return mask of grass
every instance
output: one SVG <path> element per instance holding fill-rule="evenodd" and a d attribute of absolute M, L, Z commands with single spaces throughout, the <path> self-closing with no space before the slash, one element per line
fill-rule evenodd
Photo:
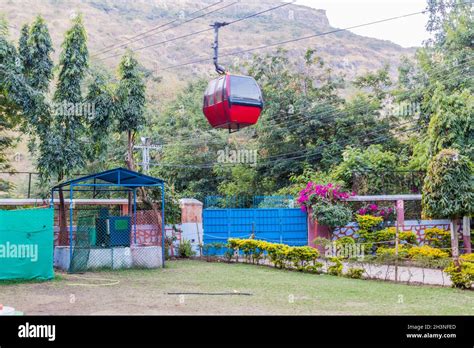
<path fill-rule="evenodd" d="M 211 263 L 193 260 L 168 261 L 166 269 L 140 270 L 103 271 L 74 276 L 63 274 L 59 281 L 44 283 L 13 284 L 2 288 L 1 297 L 4 304 L 11 305 L 27 314 L 195 314 L 311 315 L 397 315 L 474 315 L 474 292 L 440 287 L 407 285 L 378 281 L 359 280 L 325 275 L 306 274 L 261 266 L 241 264 Z M 251 293 L 252 296 L 169 295 L 170 292 L 230 292 L 234 291 Z M 76 300 L 71 303 L 71 295 Z"/>

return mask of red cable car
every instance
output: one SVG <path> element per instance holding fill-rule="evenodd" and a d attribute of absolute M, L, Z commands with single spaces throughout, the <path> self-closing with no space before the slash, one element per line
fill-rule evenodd
<path fill-rule="evenodd" d="M 230 132 L 239 130 L 245 127 L 256 124 L 263 108 L 263 100 L 261 91 L 254 78 L 247 76 L 242 76 L 226 74 L 210 82 L 204 96 L 203 112 L 209 122 L 213 128 L 228 128 Z"/>
<path fill-rule="evenodd" d="M 263 99 L 261 91 L 257 83 L 253 77 L 234 75 L 226 73 L 225 69 L 218 64 L 218 29 L 228 24 L 217 22 L 213 24 L 215 36 L 214 45 L 214 57 L 213 59 L 216 70 L 221 76 L 209 82 L 208 86 L 205 92 L 203 103 L 203 112 L 209 122 L 213 128 L 226 128 L 230 132 L 237 131 L 245 127 L 256 124 L 263 108 Z"/>

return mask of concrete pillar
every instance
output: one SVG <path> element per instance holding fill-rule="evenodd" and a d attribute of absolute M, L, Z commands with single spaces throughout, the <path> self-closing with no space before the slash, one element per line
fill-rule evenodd
<path fill-rule="evenodd" d="M 122 215 L 123 216 L 129 215 L 129 207 L 128 202 L 127 204 L 123 204 L 121 205 Z"/>
<path fill-rule="evenodd" d="M 314 240 L 319 237 L 320 238 L 325 238 L 331 240 L 331 236 L 329 227 L 318 224 L 318 222 L 312 218 L 312 210 L 311 207 L 308 211 L 307 219 L 308 233 L 308 245 L 319 250 L 322 255 L 324 254 L 325 250 L 323 246 L 317 246 L 314 244 Z"/>
<path fill-rule="evenodd" d="M 200 244 L 203 245 L 203 226 L 202 221 L 203 203 L 195 199 L 186 198 L 178 200 L 180 204 L 181 210 L 181 221 L 182 239 L 190 241 L 196 254 L 200 257 Z"/>
<path fill-rule="evenodd" d="M 179 200 L 181 211 L 181 223 L 202 223 L 202 219 L 203 203 L 195 199 L 185 198 Z"/>
<path fill-rule="evenodd" d="M 471 241 L 470 226 L 470 217 L 466 215 L 463 219 L 462 231 L 464 248 L 465 248 L 465 253 L 472 253 Z"/>
<path fill-rule="evenodd" d="M 396 207 L 397 223 L 399 227 L 402 227 L 404 224 L 404 201 L 402 200 L 397 200 L 396 203 Z"/>

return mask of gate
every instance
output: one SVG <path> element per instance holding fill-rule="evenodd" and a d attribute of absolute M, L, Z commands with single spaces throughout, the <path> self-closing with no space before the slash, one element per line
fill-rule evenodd
<path fill-rule="evenodd" d="M 249 238 L 253 233 L 256 240 L 257 239 L 275 243 L 282 243 L 294 246 L 308 245 L 307 214 L 300 209 L 296 208 L 238 208 L 236 209 L 204 209 L 203 214 L 204 244 L 215 243 L 224 243 L 230 238 Z"/>

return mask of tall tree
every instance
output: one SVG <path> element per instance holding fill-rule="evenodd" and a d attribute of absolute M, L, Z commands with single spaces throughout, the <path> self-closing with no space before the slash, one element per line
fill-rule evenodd
<path fill-rule="evenodd" d="M 429 0 L 428 4 L 429 18 L 426 28 L 431 34 L 431 39 L 427 40 L 422 48 L 417 51 L 415 62 L 404 59 L 399 69 L 399 85 L 395 95 L 396 101 L 416 105 L 420 112 L 416 119 L 421 127 L 421 134 L 416 135 L 412 142 L 412 155 L 411 166 L 420 169 L 425 169 L 430 157 L 434 156 L 441 148 L 454 147 L 459 149 L 472 158 L 473 139 L 472 130 L 472 102 L 472 97 L 474 85 L 472 81 L 472 71 L 474 67 L 474 52 L 472 48 L 472 42 L 474 35 L 474 21 L 470 2 L 461 0 Z"/>
<path fill-rule="evenodd" d="M 86 32 L 83 23 L 82 18 L 79 14 L 73 20 L 72 27 L 66 32 L 59 63 L 59 74 L 55 92 L 53 98 L 55 105 L 52 115 L 47 137 L 42 140 L 39 147 L 38 168 L 43 181 L 53 177 L 60 181 L 73 172 L 80 169 L 85 165 L 88 147 L 83 137 L 86 131 L 86 119 L 83 114 L 77 114 L 72 110 L 77 110 L 77 106 L 81 107 L 83 100 L 81 90 L 81 86 L 88 67 L 88 53 Z M 67 242 L 66 216 L 63 191 L 59 190 L 60 206 L 60 242 L 63 246 Z"/>
<path fill-rule="evenodd" d="M 127 167 L 134 171 L 133 150 L 134 138 L 140 126 L 144 125 L 145 119 L 144 114 L 146 101 L 145 90 L 145 83 L 137 61 L 134 57 L 132 51 L 127 51 L 121 60 L 118 71 L 119 77 L 119 84 L 117 90 L 117 99 L 116 116 L 118 123 L 118 132 L 127 132 Z"/>
<path fill-rule="evenodd" d="M 50 82 L 53 76 L 53 63 L 51 55 L 54 50 L 48 28 L 44 20 L 41 16 L 38 16 L 33 23 L 30 30 L 27 41 L 27 47 L 25 50 L 25 56 L 21 53 L 23 62 L 27 62 L 27 64 L 23 63 L 26 70 L 26 75 L 28 78 L 28 82 L 31 87 L 42 92 L 48 92 Z"/>
<path fill-rule="evenodd" d="M 50 83 L 53 76 L 53 62 L 51 56 L 54 50 L 48 28 L 43 18 L 38 15 L 30 28 L 27 24 L 23 26 L 21 35 L 19 41 L 19 53 L 22 64 L 22 72 L 26 83 L 33 94 L 28 99 L 28 103 L 33 106 L 32 110 L 25 113 L 24 125 L 23 129 L 29 133 L 30 137 L 30 145 L 32 149 L 36 138 L 40 138 L 45 137 L 49 130 L 51 120 L 50 113 L 46 101 Z"/>
<path fill-rule="evenodd" d="M 13 143 L 13 138 L 10 133 L 18 124 L 21 118 L 21 109 L 20 92 L 24 91 L 25 83 L 22 79 L 21 70 L 17 63 L 19 59 L 18 53 L 13 44 L 8 39 L 8 28 L 6 20 L 0 16 L 0 170 L 9 170 L 10 166 L 6 152 Z M 10 187 L 10 182 L 0 179 L 0 191 L 8 191 Z"/>
<path fill-rule="evenodd" d="M 458 234 L 457 227 L 459 223 L 459 219 L 465 216 L 471 216 L 474 212 L 474 205 L 473 164 L 467 157 L 460 154 L 459 151 L 452 149 L 443 149 L 431 160 L 424 183 L 422 201 L 424 213 L 429 217 L 436 218 L 449 218 L 451 222 L 452 255 L 456 266 L 459 266 L 458 259 Z"/>

